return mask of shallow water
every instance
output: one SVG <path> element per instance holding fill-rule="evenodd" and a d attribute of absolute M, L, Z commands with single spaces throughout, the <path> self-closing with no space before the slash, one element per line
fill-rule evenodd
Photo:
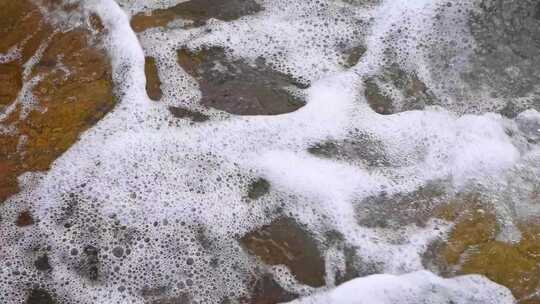
<path fill-rule="evenodd" d="M 47 52 L 55 40 L 40 39 L 27 57 L 25 18 L 0 22 L 5 48 L 0 42 L 0 102 L 0 139 L 11 138 L 0 156 L 1 188 L 7 199 L 0 207 L 0 303 L 15 303 L 345 303 L 538 303 L 540 299 L 540 99 L 538 83 L 540 6 L 537 1 L 339 0 L 311 1 L 252 0 L 214 1 L 91 0 L 87 1 L 39 1 L 30 5 L 52 32 L 83 32 L 88 45 L 73 50 L 70 42 L 58 43 L 57 52 Z M 106 54 L 100 76 L 92 69 L 102 57 L 86 63 L 87 53 Z M 61 98 L 43 86 L 43 76 L 69 93 Z M 91 84 L 98 78 L 112 87 L 97 97 Z M 50 132 L 35 124 L 36 120 L 66 123 Z M 30 152 L 43 157 L 39 167 L 23 156 Z M 9 0 L 0 0 L 0 7 L 8 7 Z M 38 145 L 26 144 L 34 136 Z"/>

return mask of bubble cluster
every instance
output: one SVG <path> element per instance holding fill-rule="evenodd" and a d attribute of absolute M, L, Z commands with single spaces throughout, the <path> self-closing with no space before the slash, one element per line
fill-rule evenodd
<path fill-rule="evenodd" d="M 467 26 L 472 6 L 466 1 L 259 1 L 265 10 L 228 22 L 212 19 L 202 26 L 185 28 L 180 21 L 134 34 L 126 14 L 173 6 L 181 1 L 121 1 L 99 0 L 86 2 L 81 9 L 100 15 L 107 32 L 106 46 L 112 61 L 118 105 L 43 174 L 29 173 L 19 178 L 24 189 L 0 207 L 0 265 L 0 303 L 31 303 L 39 298 L 48 303 L 256 303 L 257 295 L 283 302 L 321 292 L 355 277 L 388 273 L 351 282 L 389 303 L 405 295 L 410 303 L 424 299 L 439 301 L 447 292 L 457 304 L 475 300 L 493 303 L 493 293 L 510 304 L 513 298 L 505 288 L 478 276 L 445 280 L 423 270 L 422 255 L 433 240 L 444 238 L 451 224 L 428 216 L 419 220 L 412 211 L 383 219 L 398 224 L 380 225 L 372 216 L 388 216 L 386 197 L 404 197 L 399 204 L 410 205 L 425 186 L 438 182 L 443 193 L 434 205 L 461 192 L 480 191 L 499 199 L 502 189 L 512 189 L 520 203 L 518 214 L 537 212 L 527 209 L 538 181 L 539 137 L 538 112 L 531 110 L 511 119 L 495 114 L 491 99 L 472 98 L 460 81 L 474 55 L 475 41 Z M 181 49 L 198 50 L 218 46 L 227 50 L 224 60 L 241 60 L 251 65 L 262 59 L 271 69 L 290 76 L 300 84 L 295 92 L 307 102 L 304 106 L 284 115 L 237 116 L 201 105 L 200 80 L 179 67 L 177 51 Z M 253 254 L 266 247 L 288 255 L 286 235 L 276 242 L 273 234 L 283 222 L 295 227 L 294 242 L 307 247 L 323 270 L 314 271 L 316 284 L 302 283 L 302 266 L 288 267 Z M 364 94 L 367 79 L 373 79 L 397 101 L 395 115 L 381 115 L 371 108 Z M 163 95 L 157 102 L 149 99 L 145 90 L 144 64 L 146 56 L 154 59 Z M 406 93 L 421 81 L 434 102 L 412 111 L 405 102 L 426 97 Z M 344 303 L 350 296 L 348 283 L 323 296 L 321 303 Z M 34 223 L 23 227 L 16 225 L 19 214 L 27 209 Z M 500 219 L 509 223 L 517 216 L 501 202 Z M 380 279 L 390 283 L 387 299 L 382 291 Z M 360 48 L 353 63 L 349 64 L 351 49 Z M 400 72 L 383 75 L 392 66 Z M 205 116 L 197 122 L 193 113 Z M 422 198 L 431 202 L 431 193 Z M 411 287 L 408 280 L 418 283 Z"/>

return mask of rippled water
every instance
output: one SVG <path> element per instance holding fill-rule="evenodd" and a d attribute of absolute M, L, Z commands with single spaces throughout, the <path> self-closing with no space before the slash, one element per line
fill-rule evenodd
<path fill-rule="evenodd" d="M 42 13 L 59 32 L 88 27 L 89 48 L 104 49 L 110 64 L 115 107 L 89 108 L 103 115 L 82 119 L 89 127 L 77 127 L 78 141 L 50 157 L 52 164 L 19 170 L 18 190 L 0 206 L 0 303 L 15 303 L 319 303 L 539 303 L 540 299 L 540 72 L 540 2 L 533 0 L 446 0 L 332 0 L 302 1 L 268 0 L 162 0 L 89 0 L 53 8 L 40 2 Z M 31 85 L 42 78 L 28 74 L 13 106 L 2 106 L 1 134 L 9 134 L 17 126 L 7 118 L 21 106 L 29 113 L 49 111 L 36 106 Z M 36 65 L 42 69 L 67 70 L 62 55 Z M 24 57 L 19 47 L 0 55 L 0 65 Z M 43 54 L 38 49 L 25 66 L 29 72 Z M 84 104 L 86 94 L 71 102 Z M 83 84 L 94 70 L 80 76 Z M 71 42 L 58 46 L 67 49 Z M 32 119 L 20 114 L 17 119 Z"/>

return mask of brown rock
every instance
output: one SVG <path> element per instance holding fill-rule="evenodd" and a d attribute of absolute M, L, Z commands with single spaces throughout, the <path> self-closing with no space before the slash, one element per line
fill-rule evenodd
<path fill-rule="evenodd" d="M 33 289 L 35 290 L 31 290 L 29 295 L 25 302 L 25 304 L 55 304 L 56 302 L 50 294 L 46 291 L 42 289 Z"/>
<path fill-rule="evenodd" d="M 19 64 L 15 63 L 8 63 L 6 64 L 0 64 L 0 107 L 8 105 L 12 103 L 16 98 L 18 94 L 22 87 L 22 68 Z"/>
<path fill-rule="evenodd" d="M 283 289 L 270 275 L 267 274 L 262 276 L 255 280 L 253 290 L 251 291 L 252 295 L 251 299 L 245 302 L 252 304 L 267 304 L 282 303 L 291 301 L 299 297 L 297 295 L 289 292 Z"/>
<path fill-rule="evenodd" d="M 433 210 L 438 203 L 444 196 L 445 186 L 443 182 L 434 181 L 407 193 L 401 193 L 390 195 L 384 193 L 374 196 L 370 196 L 355 204 L 355 216 L 359 225 L 366 227 L 377 228 L 392 228 L 397 229 L 410 224 L 414 224 L 420 227 L 424 227 L 433 214 Z"/>
<path fill-rule="evenodd" d="M 146 86 L 146 90 L 149 98 L 155 101 L 159 101 L 163 94 L 161 88 L 161 82 L 159 76 L 158 71 L 154 57 L 145 57 L 145 64 Z"/>
<path fill-rule="evenodd" d="M 438 245 L 436 251 L 438 267 L 447 276 L 466 274 L 481 274 L 493 281 L 509 288 L 519 303 L 531 304 L 540 302 L 540 298 L 536 293 L 540 288 L 540 225 L 538 221 L 525 222 L 518 225 L 522 233 L 520 242 L 513 244 L 501 242 L 496 240 L 497 233 L 499 228 L 494 213 L 488 204 L 484 203 L 475 196 L 469 196 L 464 200 L 452 203 L 438 210 L 438 217 L 455 222 L 455 225 L 446 241 Z"/>
<path fill-rule="evenodd" d="M 540 298 L 532 295 L 540 289 L 540 267 L 537 261 L 530 259 L 523 255 L 512 245 L 496 241 L 491 241 L 486 243 L 480 244 L 468 251 L 461 266 L 460 274 L 481 274 L 487 277 L 491 280 L 509 288 L 520 303 L 538 303 Z"/>
<path fill-rule="evenodd" d="M 370 79 L 365 82 L 365 97 L 368 102 L 370 106 L 376 113 L 386 115 L 393 114 L 395 110 L 394 110 L 392 98 L 385 93 L 381 91 L 379 86 L 374 80 Z"/>
<path fill-rule="evenodd" d="M 253 64 L 240 60 L 231 59 L 226 54 L 226 50 L 219 47 L 211 47 L 195 52 L 185 49 L 178 50 L 178 62 L 183 69 L 197 80 L 202 93 L 201 104 L 234 114 L 243 115 L 275 115 L 287 113 L 297 110 L 306 103 L 292 93 L 287 89 L 292 87 L 305 88 L 302 84 L 295 81 L 289 76 L 271 69 L 262 58 Z"/>
<path fill-rule="evenodd" d="M 26 79 L 21 79 L 21 67 L 35 52 L 42 44 L 47 43 L 42 55 L 31 69 L 29 80 L 39 75 L 41 79 L 32 89 L 32 93 L 36 99 L 38 108 L 29 108 L 27 113 L 18 105 L 0 124 L 5 127 L 14 128 L 15 132 L 0 135 L 0 193 L 0 202 L 18 191 L 17 177 L 24 172 L 47 170 L 52 162 L 72 145 L 81 133 L 94 124 L 113 108 L 114 102 L 112 91 L 111 66 L 105 52 L 98 47 L 99 40 L 94 39 L 90 29 L 80 27 L 52 34 L 51 25 L 46 22 L 47 19 L 39 9 L 29 1 L 2 1 L 0 5 L 6 10 L 0 10 L 0 31 L 6 31 L 6 39 L 0 40 L 0 52 L 15 46 L 22 48 L 22 58 L 15 62 L 0 67 L 0 78 L 8 80 L 0 83 L 0 95 L 3 103 L 13 102 L 14 97 Z M 52 4 L 44 7 L 56 6 Z"/>
<path fill-rule="evenodd" d="M 288 267 L 297 280 L 305 284 L 315 287 L 319 287 L 324 285 L 325 269 L 325 263 L 316 241 L 311 234 L 304 229 L 295 221 L 289 218 L 281 218 L 255 231 L 249 233 L 241 238 L 240 242 L 246 248 L 248 252 L 257 256 L 265 263 L 271 265 L 284 265 Z"/>
<path fill-rule="evenodd" d="M 364 55 L 367 50 L 363 45 L 359 45 L 359 46 L 352 47 L 344 51 L 344 64 L 343 62 L 344 67 L 349 68 L 354 66 L 359 62 L 360 58 Z"/>
<path fill-rule="evenodd" d="M 248 191 L 248 198 L 255 200 L 265 195 L 269 192 L 270 188 L 270 184 L 266 179 L 262 178 L 259 178 L 250 183 Z"/>
<path fill-rule="evenodd" d="M 427 105 L 433 105 L 436 101 L 436 97 L 415 73 L 411 73 L 401 69 L 398 65 L 394 64 L 384 68 L 380 75 L 366 79 L 365 84 L 365 89 L 364 94 L 369 104 L 374 111 L 380 114 L 387 115 L 406 111 L 423 109 Z M 388 86 L 401 94 L 400 100 L 396 100 L 392 95 L 382 88 Z"/>
<path fill-rule="evenodd" d="M 179 118 L 185 118 L 190 119 L 194 122 L 204 122 L 208 120 L 209 120 L 209 116 L 206 115 L 196 111 L 181 107 L 176 107 L 172 106 L 168 108 L 170 109 L 169 110 L 174 117 Z"/>
<path fill-rule="evenodd" d="M 135 32 L 141 32 L 148 28 L 165 26 L 170 22 L 179 18 L 185 19 L 191 21 L 196 25 L 203 25 L 209 18 L 214 18 L 226 21 L 234 20 L 246 15 L 255 13 L 263 9 L 255 0 L 192 0 L 180 3 L 170 8 L 156 10 L 149 13 L 140 13 L 132 17 L 131 25 Z"/>
<path fill-rule="evenodd" d="M 24 227 L 32 225 L 34 222 L 32 217 L 29 211 L 24 211 L 20 213 L 17 219 L 16 224 L 19 227 Z"/>

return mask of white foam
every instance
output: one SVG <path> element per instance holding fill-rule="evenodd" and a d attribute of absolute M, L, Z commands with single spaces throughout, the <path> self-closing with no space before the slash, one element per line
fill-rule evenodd
<path fill-rule="evenodd" d="M 305 225 L 319 240 L 330 230 L 342 233 L 344 242 L 358 249 L 359 260 L 379 266 L 384 274 L 355 280 L 312 300 L 316 303 L 410 303 L 443 301 L 493 303 L 496 295 L 510 303 L 512 298 L 506 289 L 477 276 L 443 279 L 423 270 L 422 255 L 429 243 L 449 230 L 447 223 L 431 220 L 423 228 L 411 223 L 397 230 L 362 227 L 355 217 L 354 205 L 368 196 L 409 192 L 431 181 L 451 180 L 449 192 L 464 190 L 473 183 L 486 186 L 505 184 L 523 172 L 522 165 L 531 164 L 538 170 L 538 144 L 525 144 L 525 135 L 514 122 L 493 114 L 457 116 L 452 110 L 435 107 L 386 116 L 375 114 L 363 97 L 362 78 L 376 72 L 382 65 L 384 43 L 379 39 L 387 35 L 393 23 L 411 22 L 412 40 L 401 39 L 395 42 L 409 52 L 415 52 L 416 38 L 423 33 L 441 1 L 402 1 L 394 7 L 389 0 L 377 5 L 358 6 L 332 1 L 319 8 L 316 4 L 291 1 L 264 1 L 265 11 L 230 22 L 211 20 L 205 29 L 152 29 L 141 34 L 140 41 L 130 28 L 128 17 L 114 1 L 96 0 L 85 3 L 87 9 L 96 11 L 109 31 L 107 47 L 112 59 L 113 75 L 119 99 L 117 107 L 54 163 L 51 170 L 43 176 L 29 174 L 20 179 L 24 190 L 0 207 L 12 224 L 19 208 L 29 207 L 39 222 L 21 234 L 14 225 L 2 223 L 0 233 L 11 246 L 0 246 L 0 255 L 14 261 L 26 248 L 48 246 L 53 269 L 47 287 L 77 303 L 144 303 L 143 290 L 163 288 L 165 296 L 173 297 L 189 291 L 194 300 L 219 303 L 225 295 L 237 299 L 249 293 L 249 276 L 265 266 L 252 260 L 236 241 L 239 237 L 285 214 Z M 311 87 L 304 91 L 308 105 L 295 112 L 276 116 L 235 116 L 215 110 L 204 110 L 211 120 L 198 125 L 172 118 L 167 109 L 171 104 L 199 110 L 197 103 L 200 93 L 194 80 L 176 65 L 176 49 L 185 46 L 195 48 L 204 45 L 221 45 L 232 49 L 232 57 L 252 59 L 262 56 L 282 70 L 311 83 Z M 308 146 L 327 141 L 357 140 L 357 134 L 366 134 L 381 142 L 381 152 L 393 165 L 372 167 L 360 162 L 324 159 L 306 153 Z M 164 91 L 163 102 L 150 102 L 145 91 L 143 47 L 146 54 L 156 57 Z M 100 282 L 90 282 L 77 271 L 83 255 L 69 255 L 74 248 L 81 254 L 88 243 L 100 249 Z M 368 53 L 351 71 L 339 64 L 339 45 L 344 39 L 350 45 L 367 41 Z M 259 177 L 267 179 L 272 184 L 268 194 L 254 202 L 246 202 L 246 193 L 250 182 Z M 127 12 L 141 11 L 145 1 L 122 1 Z M 289 289 L 314 291 L 306 288 L 284 273 L 279 279 L 289 282 Z M 420 52 L 408 57 L 422 71 L 430 62 L 412 59 L 425 55 Z M 112 249 L 119 246 L 132 253 L 121 258 L 112 257 Z M 10 280 L 8 272 L 19 266 L 10 266 L 0 273 L 3 282 Z M 525 112 L 518 120 L 536 119 L 537 113 Z M 201 228 L 211 247 L 206 249 L 201 242 Z M 532 191 L 532 185 L 520 189 L 524 196 Z M 209 262 L 214 258 L 221 260 L 216 268 Z M 31 259 L 20 267 L 32 269 Z M 166 1 L 155 4 L 164 7 L 174 3 Z M 414 19 L 419 9 L 423 12 L 417 23 Z M 193 266 L 185 264 L 186 258 L 193 258 Z M 18 299 L 8 298 L 3 302 L 16 303 Z M 539 179 L 532 170 L 532 184 Z M 324 252 L 331 268 L 331 254 Z M 515 131 L 515 136 L 508 135 L 508 128 Z"/>
<path fill-rule="evenodd" d="M 494 304 L 515 303 L 514 299 L 509 291 L 480 276 L 464 276 L 451 279 L 443 279 L 425 271 L 421 271 L 399 276 L 380 274 L 356 279 L 343 284 L 327 293 L 291 302 L 289 303 L 322 304 L 386 304 L 400 303 L 404 304 L 431 303 L 452 303 L 461 304 L 471 303 Z"/>

